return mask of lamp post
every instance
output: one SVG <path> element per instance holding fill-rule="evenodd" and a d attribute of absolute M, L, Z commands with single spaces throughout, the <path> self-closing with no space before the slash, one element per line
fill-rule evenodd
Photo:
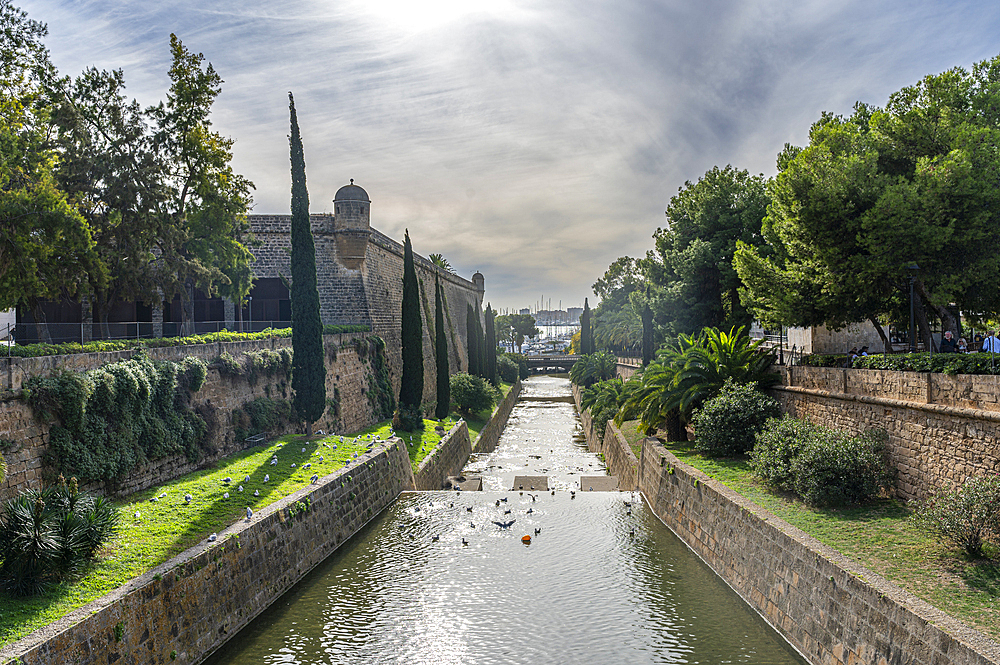
<path fill-rule="evenodd" d="M 919 267 L 915 262 L 911 262 L 906 268 L 910 273 L 909 282 L 910 318 L 909 328 L 910 330 L 909 339 L 909 349 L 911 353 L 917 350 L 915 319 L 914 288 L 915 280 Z"/>

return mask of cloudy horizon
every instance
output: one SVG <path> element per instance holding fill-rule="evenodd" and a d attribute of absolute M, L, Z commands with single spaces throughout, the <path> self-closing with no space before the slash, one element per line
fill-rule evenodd
<path fill-rule="evenodd" d="M 203 53 L 225 80 L 212 117 L 215 130 L 235 139 L 233 168 L 255 182 L 255 214 L 282 214 L 289 208 L 287 91 L 294 92 L 304 144 L 312 212 L 330 211 L 334 192 L 353 178 L 372 198 L 372 225 L 397 240 L 408 227 L 417 253 L 442 253 L 462 276 L 484 272 L 489 302 L 500 308 L 534 307 L 541 295 L 564 308 L 595 300 L 590 286 L 616 257 L 644 255 L 672 194 L 717 164 L 773 175 L 775 156 L 786 142 L 801 145 L 823 110 L 846 115 L 857 100 L 882 106 L 892 92 L 932 74 L 1000 54 L 1000 10 L 974 2 L 651 2 L 444 0 L 417 3 L 386 0 L 247 2 L 239 6 L 210 0 L 168 3 L 34 0 L 17 4 L 50 28 L 46 43 L 61 74 L 78 75 L 86 66 L 124 70 L 128 94 L 147 106 L 162 100 L 168 87 L 169 33 L 176 33 L 191 51 Z"/>

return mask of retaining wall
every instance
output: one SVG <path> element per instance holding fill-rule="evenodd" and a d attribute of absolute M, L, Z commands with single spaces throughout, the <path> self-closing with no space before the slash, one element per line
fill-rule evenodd
<path fill-rule="evenodd" d="M 608 421 L 603 437 L 598 435 L 597 429 L 593 423 L 589 409 L 581 409 L 581 402 L 582 390 L 573 383 L 572 390 L 576 408 L 581 420 L 589 451 L 603 454 L 608 474 L 618 478 L 618 487 L 623 490 L 634 490 L 637 484 L 638 461 L 627 441 L 613 421 Z"/>
<path fill-rule="evenodd" d="M 445 480 L 450 476 L 459 475 L 472 451 L 469 432 L 467 424 L 464 420 L 453 427 L 438 444 L 431 453 L 424 458 L 413 477 L 416 490 L 441 490 Z"/>
<path fill-rule="evenodd" d="M 242 377 L 223 376 L 217 368 L 210 368 L 204 385 L 192 398 L 192 407 L 206 406 L 214 413 L 219 427 L 208 445 L 213 452 L 192 464 L 185 455 L 176 455 L 151 462 L 115 483 L 94 483 L 83 486 L 86 490 L 100 494 L 123 496 L 167 481 L 251 446 L 235 438 L 231 415 L 247 402 L 261 397 L 292 398 L 290 385 L 286 376 L 260 377 L 255 382 Z M 375 422 L 368 396 L 369 378 L 372 373 L 369 353 L 362 359 L 357 352 L 356 343 L 369 335 L 361 333 L 324 336 L 327 397 L 339 396 L 339 419 L 328 412 L 313 426 L 320 429 L 348 432 L 360 430 Z M 23 489 L 40 486 L 43 481 L 43 461 L 47 450 L 49 426 L 36 421 L 30 408 L 21 400 L 0 401 L 0 438 L 14 443 L 1 451 L 8 466 L 7 476 L 0 484 L 0 501 L 10 498 Z M 85 371 L 131 358 L 138 350 L 65 355 L 22 359 L 10 358 L 8 377 L 19 388 L 28 375 L 44 376 L 60 370 Z M 277 349 L 291 346 L 291 340 L 283 337 L 262 340 L 191 345 L 147 349 L 150 358 L 178 362 L 191 355 L 210 363 L 225 351 L 235 357 L 264 349 Z"/>
<path fill-rule="evenodd" d="M 501 401 L 497 408 L 492 414 L 490 419 L 480 432 L 473 446 L 473 452 L 480 453 L 486 453 L 493 452 L 505 428 L 511 412 L 516 403 L 522 389 L 522 383 L 520 378 L 512 387 L 508 393 Z"/>
<path fill-rule="evenodd" d="M 18 657 L 25 665 L 177 663 L 198 663 L 223 644 L 388 505 L 403 491 L 413 488 L 413 477 L 409 459 L 403 443 L 397 439 L 359 458 L 358 462 L 262 510 L 251 522 L 242 521 L 221 533 L 215 543 L 203 542 L 112 593 L 69 614 L 61 620 L 0 651 L 0 663 Z M 308 499 L 309 508 L 301 510 Z"/>
<path fill-rule="evenodd" d="M 1000 471 L 1000 405 L 996 401 L 1000 393 L 1000 376 L 957 375 L 828 368 L 792 367 L 782 369 L 783 385 L 774 387 L 771 392 L 786 413 L 817 423 L 856 433 L 875 427 L 885 429 L 889 435 L 890 460 L 898 471 L 896 489 L 899 496 L 907 500 L 922 498 L 948 483 L 961 483 L 971 475 Z"/>
<path fill-rule="evenodd" d="M 814 665 L 891 664 L 938 665 L 981 665 L 1000 662 L 1000 645 L 856 564 L 679 460 L 654 440 L 645 439 L 640 464 L 639 487 L 656 515 Z"/>

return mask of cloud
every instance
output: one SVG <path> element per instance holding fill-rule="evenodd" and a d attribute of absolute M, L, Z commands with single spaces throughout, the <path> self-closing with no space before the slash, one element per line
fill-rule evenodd
<path fill-rule="evenodd" d="M 124 69 L 130 92 L 147 105 L 161 99 L 168 85 L 168 35 L 175 31 L 190 49 L 204 53 L 226 81 L 212 117 L 217 130 L 236 139 L 234 167 L 256 183 L 256 212 L 280 213 L 289 209 L 287 90 L 294 90 L 302 128 L 312 209 L 329 211 L 334 191 L 352 177 L 371 194 L 373 225 L 396 238 L 408 227 L 418 252 L 442 252 L 463 275 L 480 269 L 487 277 L 487 297 L 498 307 L 522 307 L 544 293 L 567 306 L 581 304 L 591 285 L 618 255 L 644 255 L 668 201 L 680 186 L 718 163 L 773 174 L 775 155 L 785 142 L 804 144 L 810 123 L 824 110 L 847 114 L 856 99 L 882 105 L 890 93 L 928 74 L 994 56 L 1000 51 L 997 10 L 979 3 L 737 0 L 612 2 L 592 0 L 430 0 L 418 15 L 397 0 L 327 3 L 311 1 L 226 3 L 209 0 L 167 3 L 34 0 L 23 5 L 32 17 L 49 23 L 52 57 L 64 73 L 75 73 L 87 65 Z"/>

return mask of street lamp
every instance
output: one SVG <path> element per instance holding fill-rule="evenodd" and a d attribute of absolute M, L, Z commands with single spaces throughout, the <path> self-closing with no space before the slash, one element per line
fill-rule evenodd
<path fill-rule="evenodd" d="M 910 272 L 909 281 L 910 319 L 909 349 L 911 353 L 916 351 L 917 347 L 916 340 L 915 317 L 914 292 L 914 286 L 917 272 L 919 271 L 919 267 L 916 262 L 911 262 L 906 268 Z"/>

